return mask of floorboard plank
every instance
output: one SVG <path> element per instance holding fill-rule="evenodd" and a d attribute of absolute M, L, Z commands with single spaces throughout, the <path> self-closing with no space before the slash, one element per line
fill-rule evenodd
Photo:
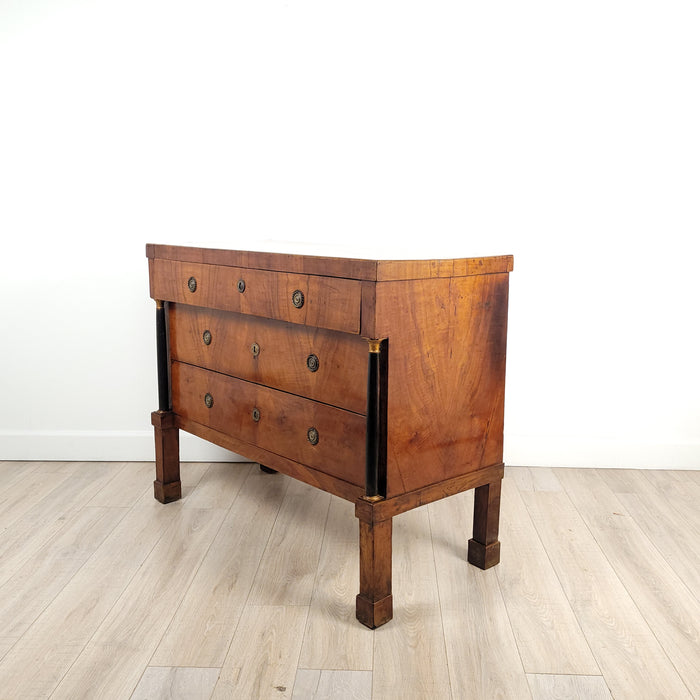
<path fill-rule="evenodd" d="M 0 496 L 0 532 L 10 527 L 23 516 L 45 498 L 70 476 L 69 474 L 46 473 L 38 470 L 24 469 L 22 478 L 15 478 L 8 485 L 3 484 L 2 494 Z"/>
<path fill-rule="evenodd" d="M 81 468 L 73 474 L 58 474 L 59 482 L 5 531 L 0 540 L 0 586 L 11 577 L 39 550 L 66 525 L 74 515 L 92 499 L 96 493 L 105 488 L 115 475 L 115 467 L 113 463 L 81 463 Z"/>
<path fill-rule="evenodd" d="M 454 698 L 488 699 L 497 697 L 519 699 L 530 697 L 522 663 L 494 568 L 483 571 L 469 564 L 466 559 L 466 543 L 471 533 L 473 493 L 457 495 L 430 505 L 431 527 L 451 684 Z"/>
<path fill-rule="evenodd" d="M 404 698 L 449 698 L 451 691 L 435 567 L 428 510 L 424 506 L 393 518 L 393 620 L 374 631 L 373 698 L 377 700 L 394 697 L 399 687 Z"/>
<path fill-rule="evenodd" d="M 686 520 L 689 526 L 693 528 L 696 534 L 700 537 L 700 524 L 698 520 L 698 503 L 700 503 L 700 484 L 694 482 L 691 476 L 692 472 L 663 470 L 642 470 L 641 475 L 650 482 L 657 496 L 663 498 L 674 510 L 678 516 Z"/>
<path fill-rule="evenodd" d="M 0 636 L 0 663 L 12 648 L 17 642 L 17 638 L 8 637 Z"/>
<path fill-rule="evenodd" d="M 552 468 L 540 467 L 507 467 L 504 474 L 517 486 L 518 490 L 530 492 L 537 491 L 557 492 L 563 490 Z"/>
<path fill-rule="evenodd" d="M 592 698 L 689 697 L 698 683 L 700 557 L 700 484 L 696 472 L 507 468 L 501 501 L 501 564 L 485 573 L 466 564 L 466 545 L 471 532 L 473 493 L 461 494 L 394 517 L 394 620 L 372 632 L 354 620 L 354 599 L 358 589 L 358 531 L 353 505 L 281 475 L 266 475 L 250 464 L 183 463 L 183 500 L 165 506 L 153 500 L 153 463 L 0 462 L 0 477 L 5 476 L 0 509 L 0 585 L 0 700 L 97 697 L 120 698 L 221 697 L 409 699 L 414 698 Z"/>
<path fill-rule="evenodd" d="M 528 678 L 533 700 L 613 700 L 602 676 L 558 675 L 531 675 Z"/>
<path fill-rule="evenodd" d="M 78 511 L 55 536 L 25 562 L 18 572 L 0 588 L 0 628 L 5 636 L 18 638 L 23 635 L 42 611 L 47 606 L 84 564 L 126 514 L 126 509 L 89 507 Z"/>
<path fill-rule="evenodd" d="M 582 475 L 580 470 L 558 470 L 558 475 L 569 496 L 598 543 L 606 554 L 607 559 L 683 680 L 689 689 L 700 689 L 700 604 L 625 510 L 623 506 L 597 473 Z"/>
<path fill-rule="evenodd" d="M 181 509 L 175 503 L 165 507 L 141 507 L 131 510 L 84 565 L 42 613 L 0 663 L 0 686 L 9 698 L 46 698 L 51 694 L 61 679 L 78 657 L 163 534 L 176 523 Z"/>
<path fill-rule="evenodd" d="M 0 464 L 0 481 L 3 485 L 3 492 L 0 496 L 0 507 L 4 507 L 5 499 L 10 488 L 24 479 L 38 468 L 38 462 L 8 461 L 2 461 Z"/>
<path fill-rule="evenodd" d="M 220 677 L 211 700 L 230 700 L 234 698 L 255 698 L 261 700 L 291 698 L 295 680 L 308 610 L 307 606 L 247 606 L 244 611 L 230 649 L 221 671 Z"/>
<path fill-rule="evenodd" d="M 299 481 L 291 480 L 252 586 L 248 603 L 252 605 L 280 606 L 293 605 L 310 605 L 323 537 L 323 533 L 331 498 L 329 494 Z"/>
<path fill-rule="evenodd" d="M 242 485 L 250 473 L 253 465 L 249 463 L 211 463 L 191 493 L 183 502 L 184 508 L 205 509 L 229 509 L 239 493 Z"/>
<path fill-rule="evenodd" d="M 120 507 L 131 507 L 146 493 L 153 495 L 153 464 L 149 462 L 127 462 L 122 464 L 114 463 L 116 471 L 114 478 L 109 482 L 108 487 L 99 492 L 89 501 L 88 505 L 93 506 Z"/>
<path fill-rule="evenodd" d="M 595 541 L 578 511 L 565 493 L 534 492 L 521 494 L 550 559 L 609 688 L 616 699 L 625 698 L 656 697 L 691 698 L 688 690 L 608 561 L 606 555 Z"/>
<path fill-rule="evenodd" d="M 372 670 L 373 636 L 355 617 L 355 597 L 359 591 L 359 530 L 352 503 L 334 497 L 330 506 L 312 600 L 309 612 L 300 661 L 300 668 L 324 670 Z"/>
<path fill-rule="evenodd" d="M 217 681 L 219 674 L 219 668 L 178 668 L 148 667 L 134 692 L 129 700 L 164 700 L 170 698 L 177 700 L 209 700 Z"/>
<path fill-rule="evenodd" d="M 279 475 L 264 474 L 255 468 L 245 481 L 178 609 L 151 662 L 152 666 L 221 666 L 225 658 L 280 507 L 291 481 Z"/>
<path fill-rule="evenodd" d="M 499 582 L 524 669 L 526 673 L 599 675 L 600 671 L 543 546 L 515 484 L 508 477 L 503 480 L 501 499 L 501 563 L 493 569 Z"/>
<path fill-rule="evenodd" d="M 324 670 L 313 670 L 301 669 L 297 672 L 292 699 L 300 700 L 371 700 L 372 692 L 372 671 Z"/>
<path fill-rule="evenodd" d="M 621 502 L 627 512 L 683 581 L 691 593 L 700 601 L 700 511 L 696 511 L 695 519 L 684 518 L 674 506 L 673 500 L 669 501 L 665 498 L 660 498 L 658 491 L 647 478 L 639 470 L 598 470 L 597 473 Z"/>
<path fill-rule="evenodd" d="M 135 688 L 201 561 L 218 530 L 225 515 L 223 510 L 188 510 L 181 508 L 174 527 L 160 540 L 59 685 L 52 697 L 69 699 L 102 697 L 111 698 L 129 697 Z"/>

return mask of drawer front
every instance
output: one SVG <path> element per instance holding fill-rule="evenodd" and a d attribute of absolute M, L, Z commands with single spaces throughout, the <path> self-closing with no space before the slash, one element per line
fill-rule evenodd
<path fill-rule="evenodd" d="M 179 304 L 171 304 L 169 314 L 171 353 L 172 359 L 203 367 L 363 414 L 366 410 L 367 364 L 367 342 L 357 335 L 300 326 L 222 311 L 205 309 Z"/>
<path fill-rule="evenodd" d="M 358 280 L 286 273 L 157 259 L 151 259 L 151 294 L 152 298 L 198 306 L 225 310 L 300 324 L 358 334 L 360 330 L 361 284 Z"/>
<path fill-rule="evenodd" d="M 359 486 L 364 484 L 366 423 L 365 418 L 354 413 L 190 365 L 174 362 L 172 368 L 173 409 L 180 416 L 209 427 Z"/>

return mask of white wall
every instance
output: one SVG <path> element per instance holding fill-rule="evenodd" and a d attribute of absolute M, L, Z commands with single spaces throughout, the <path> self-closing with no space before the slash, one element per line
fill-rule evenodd
<path fill-rule="evenodd" d="M 153 459 L 149 414 L 156 404 L 153 302 L 149 299 L 144 243 L 219 240 L 238 248 L 256 247 L 266 239 L 390 248 L 396 257 L 513 253 L 505 432 L 508 464 L 699 468 L 700 464 L 700 358 L 698 256 L 700 181 L 699 12 L 694 2 L 480 3 L 458 2 L 166 2 L 162 0 L 5 0 L 0 3 L 0 226 L 2 266 L 0 316 L 0 459 Z M 219 459 L 227 454 L 192 438 L 182 448 L 185 459 Z"/>

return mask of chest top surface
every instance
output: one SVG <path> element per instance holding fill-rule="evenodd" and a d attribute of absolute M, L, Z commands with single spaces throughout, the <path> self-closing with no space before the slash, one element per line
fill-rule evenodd
<path fill-rule="evenodd" d="M 513 268 L 513 256 L 507 255 L 465 258 L 421 259 L 373 259 L 361 257 L 339 257 L 280 252 L 254 251 L 176 245 L 146 244 L 146 254 L 148 258 L 194 263 L 264 270 L 270 271 L 344 278 L 368 281 L 391 281 L 453 277 L 510 272 Z"/>

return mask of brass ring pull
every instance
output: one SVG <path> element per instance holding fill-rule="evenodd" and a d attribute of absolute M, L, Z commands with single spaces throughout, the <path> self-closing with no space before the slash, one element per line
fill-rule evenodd
<path fill-rule="evenodd" d="M 203 343 L 207 346 L 211 344 L 212 340 L 212 335 L 210 331 L 206 329 L 203 333 L 202 337 Z"/>
<path fill-rule="evenodd" d="M 318 357 L 314 354 L 310 354 L 307 358 L 306 362 L 308 370 L 312 372 L 316 372 L 319 368 L 319 361 Z"/>
<path fill-rule="evenodd" d="M 206 393 L 204 398 L 204 402 L 207 408 L 212 408 L 214 402 L 213 397 L 210 393 Z"/>
<path fill-rule="evenodd" d="M 196 277 L 190 277 L 188 280 L 187 284 L 189 291 L 193 293 L 196 291 L 197 287 L 197 282 L 195 278 Z"/>
<path fill-rule="evenodd" d="M 237 288 L 240 293 L 242 293 L 245 291 L 246 285 L 245 281 L 243 279 L 239 279 L 237 283 Z"/>
<path fill-rule="evenodd" d="M 255 422 L 259 422 L 261 416 L 260 413 L 259 409 L 257 407 L 252 410 L 252 417 Z"/>
<path fill-rule="evenodd" d="M 293 305 L 297 308 L 302 308 L 304 304 L 304 295 L 302 291 L 297 289 L 293 292 L 292 297 L 292 301 Z"/>
<path fill-rule="evenodd" d="M 319 435 L 318 430 L 314 427 L 310 427 L 307 432 L 307 439 L 312 445 L 316 445 L 319 441 Z"/>

